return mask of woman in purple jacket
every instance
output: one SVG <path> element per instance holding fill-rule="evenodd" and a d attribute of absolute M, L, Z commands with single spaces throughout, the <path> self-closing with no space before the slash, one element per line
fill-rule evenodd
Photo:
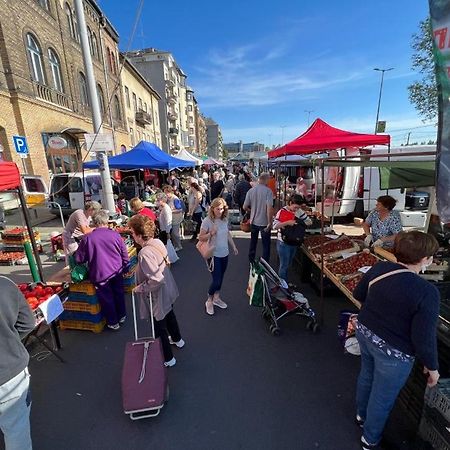
<path fill-rule="evenodd" d="M 110 329 L 118 330 L 126 318 L 126 312 L 122 273 L 126 270 L 129 260 L 127 249 L 119 233 L 108 228 L 108 211 L 100 210 L 93 216 L 92 221 L 95 228 L 91 233 L 83 237 L 74 256 L 77 263 L 88 263 L 89 277 L 95 287 L 102 312 Z"/>

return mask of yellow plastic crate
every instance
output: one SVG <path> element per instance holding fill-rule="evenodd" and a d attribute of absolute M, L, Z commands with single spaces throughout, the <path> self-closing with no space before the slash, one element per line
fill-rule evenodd
<path fill-rule="evenodd" d="M 136 247 L 132 246 L 134 247 L 128 247 L 128 254 L 130 260 L 132 257 L 137 255 L 137 252 Z"/>
<path fill-rule="evenodd" d="M 86 321 L 76 320 L 60 320 L 59 325 L 62 330 L 67 329 L 83 330 L 90 331 L 95 332 L 93 333 L 98 333 L 102 332 L 106 324 L 105 319 L 98 323 L 94 323 Z"/>
<path fill-rule="evenodd" d="M 82 281 L 84 282 L 76 283 L 70 283 L 69 290 L 71 292 L 77 292 L 82 293 L 88 295 L 96 295 L 96 290 L 94 286 L 91 282 L 87 281 Z"/>
<path fill-rule="evenodd" d="M 65 310 L 72 311 L 83 312 L 87 312 L 91 314 L 97 314 L 101 311 L 101 307 L 100 304 L 91 304 L 83 302 L 79 302 L 67 301 L 63 304 Z"/>

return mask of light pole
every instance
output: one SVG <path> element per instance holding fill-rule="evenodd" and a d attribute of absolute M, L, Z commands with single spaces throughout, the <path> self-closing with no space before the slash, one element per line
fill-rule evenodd
<path fill-rule="evenodd" d="M 373 134 L 377 134 L 377 127 L 378 123 L 379 115 L 381 100 L 384 77 L 384 73 L 391 70 L 395 69 L 391 67 L 391 68 L 386 69 L 374 68 L 375 71 L 378 71 L 382 73 L 381 78 L 381 80 L 379 94 L 377 109 L 376 119 L 375 126 L 375 133 Z"/>
<path fill-rule="evenodd" d="M 310 125 L 310 115 L 313 111 L 314 113 L 314 110 L 304 110 L 304 112 L 308 114 L 308 128 Z"/>

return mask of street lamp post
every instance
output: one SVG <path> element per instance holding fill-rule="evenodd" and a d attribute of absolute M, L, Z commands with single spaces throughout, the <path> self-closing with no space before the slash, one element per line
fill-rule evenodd
<path fill-rule="evenodd" d="M 304 110 L 304 112 L 308 114 L 308 128 L 310 125 L 310 115 L 313 111 L 314 113 L 314 110 Z"/>
<path fill-rule="evenodd" d="M 395 69 L 391 67 L 391 68 L 386 69 L 374 68 L 375 71 L 378 71 L 382 73 L 381 78 L 381 80 L 379 94 L 377 109 L 376 119 L 375 126 L 375 133 L 373 134 L 377 134 L 377 130 L 379 117 L 380 106 L 381 102 L 382 92 L 384 77 L 384 73 L 392 70 Z"/>

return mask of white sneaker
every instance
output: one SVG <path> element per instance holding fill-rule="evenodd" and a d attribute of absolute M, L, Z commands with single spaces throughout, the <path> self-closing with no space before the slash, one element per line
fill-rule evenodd
<path fill-rule="evenodd" d="M 176 345 L 179 348 L 183 348 L 185 345 L 185 341 L 182 339 L 176 342 L 172 340 L 171 336 L 169 339 L 169 343 L 172 345 Z"/>
<path fill-rule="evenodd" d="M 172 367 L 176 364 L 176 360 L 174 356 L 172 359 L 166 362 L 164 362 L 164 366 L 167 367 Z"/>
<path fill-rule="evenodd" d="M 218 297 L 216 298 L 214 298 L 213 301 L 214 306 L 216 306 L 222 309 L 226 309 L 228 305 L 222 300 Z"/>
<path fill-rule="evenodd" d="M 214 315 L 214 306 L 213 301 L 208 300 L 205 304 L 206 308 L 206 313 L 209 315 Z"/>

